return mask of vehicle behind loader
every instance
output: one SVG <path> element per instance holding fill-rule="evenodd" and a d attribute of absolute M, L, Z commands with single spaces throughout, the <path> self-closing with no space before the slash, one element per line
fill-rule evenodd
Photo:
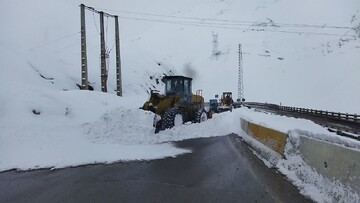
<path fill-rule="evenodd" d="M 165 93 L 163 96 L 156 91 L 151 91 L 151 95 L 149 101 L 145 102 L 142 109 L 151 111 L 155 113 L 153 125 L 155 128 L 155 133 L 157 133 L 161 130 L 164 130 L 176 126 L 181 125 L 187 122 L 191 122 L 195 123 L 202 122 L 212 117 L 211 113 L 207 112 L 204 108 L 204 99 L 201 94 L 201 91 L 197 91 L 197 94 L 192 94 L 192 78 L 181 76 L 165 76 L 162 80 L 165 84 Z"/>
<path fill-rule="evenodd" d="M 232 111 L 233 105 L 232 92 L 223 92 L 222 98 L 220 100 L 220 106 L 218 108 L 219 112 L 221 112 L 228 111 L 228 110 Z"/>

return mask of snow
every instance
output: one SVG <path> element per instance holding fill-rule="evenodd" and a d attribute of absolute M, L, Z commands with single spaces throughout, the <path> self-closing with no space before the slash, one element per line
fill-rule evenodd
<path fill-rule="evenodd" d="M 192 151 L 185 149 L 180 149 L 173 145 L 173 141 L 203 137 L 218 136 L 236 133 L 261 151 L 258 155 L 267 157 L 270 163 L 287 176 L 307 195 L 320 202 L 327 202 L 335 190 L 348 195 L 350 201 L 357 196 L 337 184 L 329 182 L 307 168 L 297 154 L 291 154 L 291 146 L 287 146 L 288 160 L 282 159 L 255 140 L 241 133 L 240 118 L 290 134 L 294 136 L 299 134 L 360 150 L 359 143 L 332 133 L 310 121 L 267 114 L 245 109 L 237 109 L 217 115 L 204 123 L 180 126 L 154 134 L 152 126 L 153 114 L 139 109 L 147 98 L 149 89 L 163 89 L 163 84 L 156 81 L 164 74 L 182 74 L 193 77 L 193 90 L 202 89 L 206 101 L 225 91 L 237 92 L 238 43 L 243 46 L 245 96 L 248 101 L 266 102 L 286 105 L 360 114 L 359 69 L 360 61 L 358 56 L 360 51 L 359 31 L 325 27 L 329 25 L 352 27 L 358 26 L 360 22 L 359 1 L 351 0 L 345 2 L 340 0 L 298 1 L 205 0 L 201 1 L 180 0 L 172 1 L 120 1 L 110 0 L 105 2 L 86 0 L 81 2 L 70 0 L 57 1 L 35 0 L 31 1 L 9 0 L 0 2 L 0 23 L 4 28 L 0 33 L 0 172 L 12 169 L 24 170 L 42 168 L 59 168 L 96 163 L 111 163 L 120 161 L 147 160 L 178 156 Z M 100 93 L 99 46 L 98 31 L 99 19 L 88 11 L 86 16 L 89 80 L 95 91 L 80 91 L 77 86 L 80 82 L 80 60 L 79 7 L 80 2 L 120 16 L 121 50 L 124 98 L 115 96 L 115 56 L 110 56 L 108 93 Z M 217 60 L 212 57 L 212 33 L 218 34 L 220 56 Z M 278 28 L 268 25 L 264 27 L 254 26 L 253 21 L 281 23 L 282 27 Z M 301 26 L 289 28 L 283 24 L 325 25 L 321 28 Z M 301 33 L 293 34 L 281 31 L 326 33 L 335 35 L 321 35 Z M 112 19 L 106 19 L 109 33 L 113 32 Z M 107 46 L 112 47 L 113 35 L 107 34 Z M 299 172 L 294 166 L 305 166 Z M 234 21 L 246 21 L 244 26 Z M 308 174 L 300 176 L 295 173 Z"/>
<path fill-rule="evenodd" d="M 354 28 L 360 24 L 360 2 L 356 0 L 343 1 L 339 0 L 298 1 L 205 0 L 196 2 L 187 0 L 166 1 L 162 0 L 150 1 L 117 1 L 113 0 L 99 2 L 90 0 L 80 1 L 54 1 L 36 0 L 30 2 L 16 1 L 1 1 L 0 23 L 9 29 L 4 29 L 0 34 L 0 47 L 13 55 L 1 61 L 2 67 L 22 61 L 29 62 L 44 76 L 54 78 L 54 86 L 58 89 L 76 89 L 75 83 L 80 83 L 80 33 L 79 4 L 82 3 L 120 16 L 121 54 L 123 71 L 124 95 L 135 94 L 146 96 L 150 88 L 164 88 L 149 76 L 156 78 L 165 73 L 185 74 L 194 78 L 193 90 L 202 89 L 206 100 L 213 98 L 215 94 L 220 94 L 224 91 L 237 92 L 238 44 L 242 44 L 243 54 L 245 98 L 249 101 L 264 102 L 332 111 L 338 111 L 346 113 L 359 113 L 360 94 L 357 90 L 360 85 L 359 58 L 360 46 L 357 31 L 350 29 L 330 28 L 334 26 Z M 97 15 L 93 16 L 91 12 L 86 12 L 87 43 L 88 51 L 89 81 L 96 90 L 100 90 L 99 47 L 98 29 L 99 20 Z M 109 90 L 115 90 L 115 59 L 113 51 L 110 56 Z M 211 58 L 212 48 L 212 33 L 218 34 L 219 49 L 223 54 L 216 60 Z M 107 45 L 110 49 L 113 45 L 113 18 L 105 19 L 108 30 Z M 321 33 L 334 35 L 305 34 L 307 33 Z M 272 21 L 281 27 L 270 26 Z M 309 27 L 303 25 L 318 25 L 321 27 Z M 260 24 L 264 26 L 253 26 Z"/>
<path fill-rule="evenodd" d="M 299 151 L 298 141 L 300 135 L 304 136 L 305 134 L 299 134 L 295 131 L 289 133 L 290 138 L 285 147 L 285 155 L 286 159 L 280 159 L 276 166 L 280 172 L 287 176 L 293 183 L 293 184 L 299 188 L 301 193 L 309 197 L 317 202 L 357 202 L 360 197 L 359 191 L 354 191 L 351 187 L 347 187 L 343 185 L 340 181 L 336 180 L 330 180 L 319 174 L 313 169 L 308 165 L 304 161 Z"/>
<path fill-rule="evenodd" d="M 120 161 L 139 160 L 143 160 L 167 157 L 173 157 L 190 151 L 179 149 L 168 143 L 150 144 L 152 143 L 135 144 L 129 145 L 125 142 L 116 143 L 110 142 L 97 142 L 87 137 L 86 133 L 83 133 L 83 128 L 89 122 L 93 122 L 101 117 L 106 110 L 112 109 L 121 104 L 116 96 L 95 92 L 68 91 L 66 92 L 56 92 L 56 94 L 49 94 L 44 97 L 41 95 L 31 95 L 34 97 L 17 97 L 17 101 L 22 101 L 13 103 L 14 111 L 23 116 L 15 116 L 1 117 L 0 150 L 0 171 L 8 170 L 14 168 L 22 170 L 41 168 L 58 168 L 95 163 L 110 163 Z M 30 109 L 34 108 L 40 111 L 40 115 L 34 115 Z M 30 100 L 37 100 L 34 104 Z M 130 125 L 132 121 L 126 122 Z M 121 135 L 127 131 L 120 132 Z M 138 117 L 143 115 L 144 114 L 138 114 Z"/>
<path fill-rule="evenodd" d="M 201 124 L 198 123 L 194 124 L 185 124 L 185 126 L 176 126 L 170 130 L 162 131 L 157 134 L 154 134 L 154 129 L 152 125 L 154 114 L 150 112 L 144 112 L 140 109 L 132 110 L 122 108 L 118 108 L 104 114 L 99 120 L 92 123 L 87 123 L 84 127 L 89 139 L 95 142 L 118 143 L 135 144 L 162 143 L 187 139 L 205 137 L 226 135 L 232 133 L 230 124 L 226 122 L 230 118 L 226 118 L 226 115 L 215 115 L 214 119 L 209 120 L 205 123 Z M 130 122 L 124 122 L 125 119 Z"/>

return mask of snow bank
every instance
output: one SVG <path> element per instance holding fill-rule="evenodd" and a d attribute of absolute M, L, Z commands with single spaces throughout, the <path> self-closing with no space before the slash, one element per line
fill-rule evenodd
<path fill-rule="evenodd" d="M 201 124 L 184 125 L 155 134 L 152 126 L 153 114 L 139 109 L 138 97 L 121 98 L 116 96 L 98 92 L 80 91 L 53 91 L 43 88 L 40 92 L 30 88 L 27 92 L 16 91 L 11 95 L 7 95 L 6 106 L 0 116 L 0 171 L 15 169 L 25 170 L 39 168 L 57 168 L 95 163 L 108 163 L 120 161 L 156 159 L 191 152 L 187 150 L 177 148 L 168 142 L 193 138 L 227 135 L 232 132 L 232 126 L 236 125 L 233 118 L 236 114 L 226 113 L 215 115 L 213 119 Z M 11 100 L 15 102 L 7 102 Z"/>
<path fill-rule="evenodd" d="M 84 124 L 84 131 L 92 142 L 109 143 L 141 144 L 147 143 L 154 144 L 195 138 L 217 136 L 227 135 L 233 132 L 232 129 L 234 125 L 233 114 L 227 113 L 213 115 L 215 117 L 203 123 L 187 124 L 162 131 L 157 134 L 154 134 L 154 128 L 152 127 L 154 115 L 152 112 L 148 112 L 138 109 L 117 108 L 106 113 L 97 121 L 90 123 Z"/>
<path fill-rule="evenodd" d="M 356 202 L 360 199 L 359 191 L 355 191 L 349 187 L 336 180 L 330 180 L 320 174 L 305 162 L 301 155 L 299 148 L 299 134 L 295 131 L 289 132 L 289 138 L 287 143 L 285 147 L 285 159 L 280 159 L 276 166 L 278 170 L 289 178 L 293 183 L 293 184 L 299 188 L 301 193 L 305 195 L 318 202 Z"/>
<path fill-rule="evenodd" d="M 108 142 L 91 139 L 83 132 L 83 128 L 90 122 L 95 122 L 100 119 L 106 117 L 103 112 L 110 111 L 120 106 L 132 115 L 131 111 L 135 112 L 138 118 L 142 117 L 144 122 L 149 117 L 144 117 L 143 112 L 133 110 L 138 103 L 134 98 L 123 99 L 116 96 L 98 92 L 80 91 L 51 91 L 44 88 L 41 92 L 29 89 L 25 92 L 19 91 L 15 91 L 3 98 L 6 98 L 5 108 L 2 109 L 0 117 L 0 171 L 15 169 L 25 170 L 39 168 L 59 168 L 78 165 L 96 163 L 109 163 L 118 161 L 141 160 L 154 159 L 177 155 L 190 152 L 187 150 L 179 149 L 168 143 L 160 143 L 156 144 L 150 143 L 133 142 L 129 146 L 130 141 Z M 122 134 L 126 134 L 135 135 L 134 129 L 133 120 L 119 118 L 122 124 L 128 126 L 117 133 Z M 138 135 L 146 134 L 146 129 L 141 129 Z M 134 135 L 137 140 L 142 137 Z M 147 126 L 145 122 L 141 124 Z M 115 140 L 116 136 L 112 139 Z"/>

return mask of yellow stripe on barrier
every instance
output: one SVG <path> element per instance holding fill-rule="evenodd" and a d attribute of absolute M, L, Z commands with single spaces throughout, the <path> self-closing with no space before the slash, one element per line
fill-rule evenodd
<path fill-rule="evenodd" d="M 247 130 L 249 134 L 264 144 L 282 155 L 284 155 L 285 143 L 286 145 L 287 134 L 268 128 L 261 126 L 248 122 Z"/>

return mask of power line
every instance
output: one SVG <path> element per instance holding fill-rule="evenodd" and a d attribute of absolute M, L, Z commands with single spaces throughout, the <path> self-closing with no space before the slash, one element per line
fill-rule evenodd
<path fill-rule="evenodd" d="M 118 16 L 124 19 L 143 21 L 158 22 L 163 23 L 176 24 L 193 26 L 202 27 L 221 28 L 226 29 L 231 29 L 247 31 L 266 32 L 274 32 L 294 34 L 324 35 L 331 36 L 345 36 L 356 37 L 356 35 L 347 35 L 348 31 L 343 35 L 335 34 L 331 33 L 315 32 L 291 31 L 283 30 L 275 30 L 265 29 L 265 27 L 269 27 L 266 22 L 248 21 L 231 20 L 219 19 L 201 18 L 195 17 L 186 17 L 167 15 L 156 14 L 136 12 L 128 11 L 124 11 L 112 9 L 102 9 L 104 10 L 113 11 L 123 13 L 135 14 L 142 15 L 173 18 L 180 19 L 210 21 L 214 22 L 190 22 L 182 21 L 164 20 L 141 18 L 122 16 Z M 347 27 L 328 25 L 319 25 L 297 24 L 273 23 L 269 26 L 273 27 L 278 25 L 282 27 L 302 27 L 323 28 L 346 29 L 355 30 L 351 27 Z M 73 36 L 81 32 L 76 32 L 56 39 L 37 46 L 31 48 L 30 50 L 34 50 Z M 99 12 L 91 7 L 87 7 L 87 9 L 93 11 L 93 19 L 97 32 L 100 33 L 95 19 L 94 12 Z M 234 27 L 228 27 L 230 26 L 249 26 L 258 27 L 264 25 L 266 26 L 262 29 Z M 107 14 L 106 17 L 113 17 L 113 15 Z M 227 22 L 225 23 L 215 23 L 217 22 Z M 233 24 L 229 24 L 230 21 Z"/>
<path fill-rule="evenodd" d="M 99 10 L 105 10 L 103 9 L 96 9 L 93 7 L 85 6 L 84 4 L 84 8 L 88 10 L 99 14 L 102 13 L 103 13 L 104 16 L 109 17 L 114 17 L 114 18 L 117 16 L 104 12 Z"/>
<path fill-rule="evenodd" d="M 109 50 L 109 53 L 111 53 L 111 52 L 115 46 L 115 40 L 113 40 L 113 44 Z"/>
<path fill-rule="evenodd" d="M 132 14 L 150 16 L 163 17 L 181 19 L 195 20 L 208 21 L 221 22 L 236 23 L 240 23 L 243 25 L 256 25 L 254 26 L 266 23 L 265 24 L 268 22 L 254 21 L 235 20 L 219 19 L 207 18 L 191 17 L 187 17 L 170 15 L 166 15 L 149 13 L 135 12 L 131 11 L 127 11 L 111 9 L 101 9 L 104 10 L 113 11 L 121 13 L 125 13 Z M 349 29 L 353 30 L 355 28 L 346 26 L 326 25 L 327 24 L 322 25 L 306 24 L 301 24 L 281 23 L 274 23 L 272 24 L 276 26 L 287 27 L 301 27 L 318 28 L 322 28 L 343 29 Z"/>
<path fill-rule="evenodd" d="M 80 33 L 81 32 L 77 32 L 75 33 L 69 34 L 53 40 L 51 41 L 49 41 L 43 44 L 39 45 L 35 47 L 33 47 L 29 50 L 34 50 L 48 45 L 51 44 L 52 44 L 59 41 L 69 38 Z"/>
<path fill-rule="evenodd" d="M 108 22 L 109 18 L 107 17 L 105 18 L 107 18 L 106 22 L 107 20 L 106 24 L 106 28 L 105 33 L 106 31 L 105 36 L 106 42 L 105 45 L 107 50 L 108 46 L 107 48 L 108 36 Z"/>
<path fill-rule="evenodd" d="M 69 48 L 73 47 L 81 43 L 82 42 L 78 41 L 74 43 L 72 43 L 64 47 L 58 49 L 53 52 L 56 53 L 57 53 Z M 87 38 L 90 39 L 91 39 L 97 36 L 98 36 L 98 34 L 94 34 L 96 35 L 93 35 Z"/>
<path fill-rule="evenodd" d="M 141 21 L 145 21 L 156 22 L 174 24 L 187 25 L 201 27 L 205 27 L 220 28 L 227 29 L 240 30 L 247 31 L 266 32 L 276 32 L 294 34 L 302 34 L 317 35 L 336 36 L 350 36 L 354 37 L 356 35 L 343 35 L 330 33 L 316 32 L 308 32 L 296 31 L 276 30 L 272 30 L 263 28 L 261 29 L 248 28 L 234 27 L 230 27 L 225 24 L 223 26 L 215 25 L 211 24 L 213 23 L 193 22 L 177 21 L 161 20 L 157 20 L 142 18 L 138 18 L 122 16 L 119 16 L 120 18 L 125 19 Z"/>
<path fill-rule="evenodd" d="M 98 33 L 99 35 L 100 33 L 100 32 L 97 25 L 95 18 L 94 12 L 92 12 L 93 19 L 96 29 Z"/>

